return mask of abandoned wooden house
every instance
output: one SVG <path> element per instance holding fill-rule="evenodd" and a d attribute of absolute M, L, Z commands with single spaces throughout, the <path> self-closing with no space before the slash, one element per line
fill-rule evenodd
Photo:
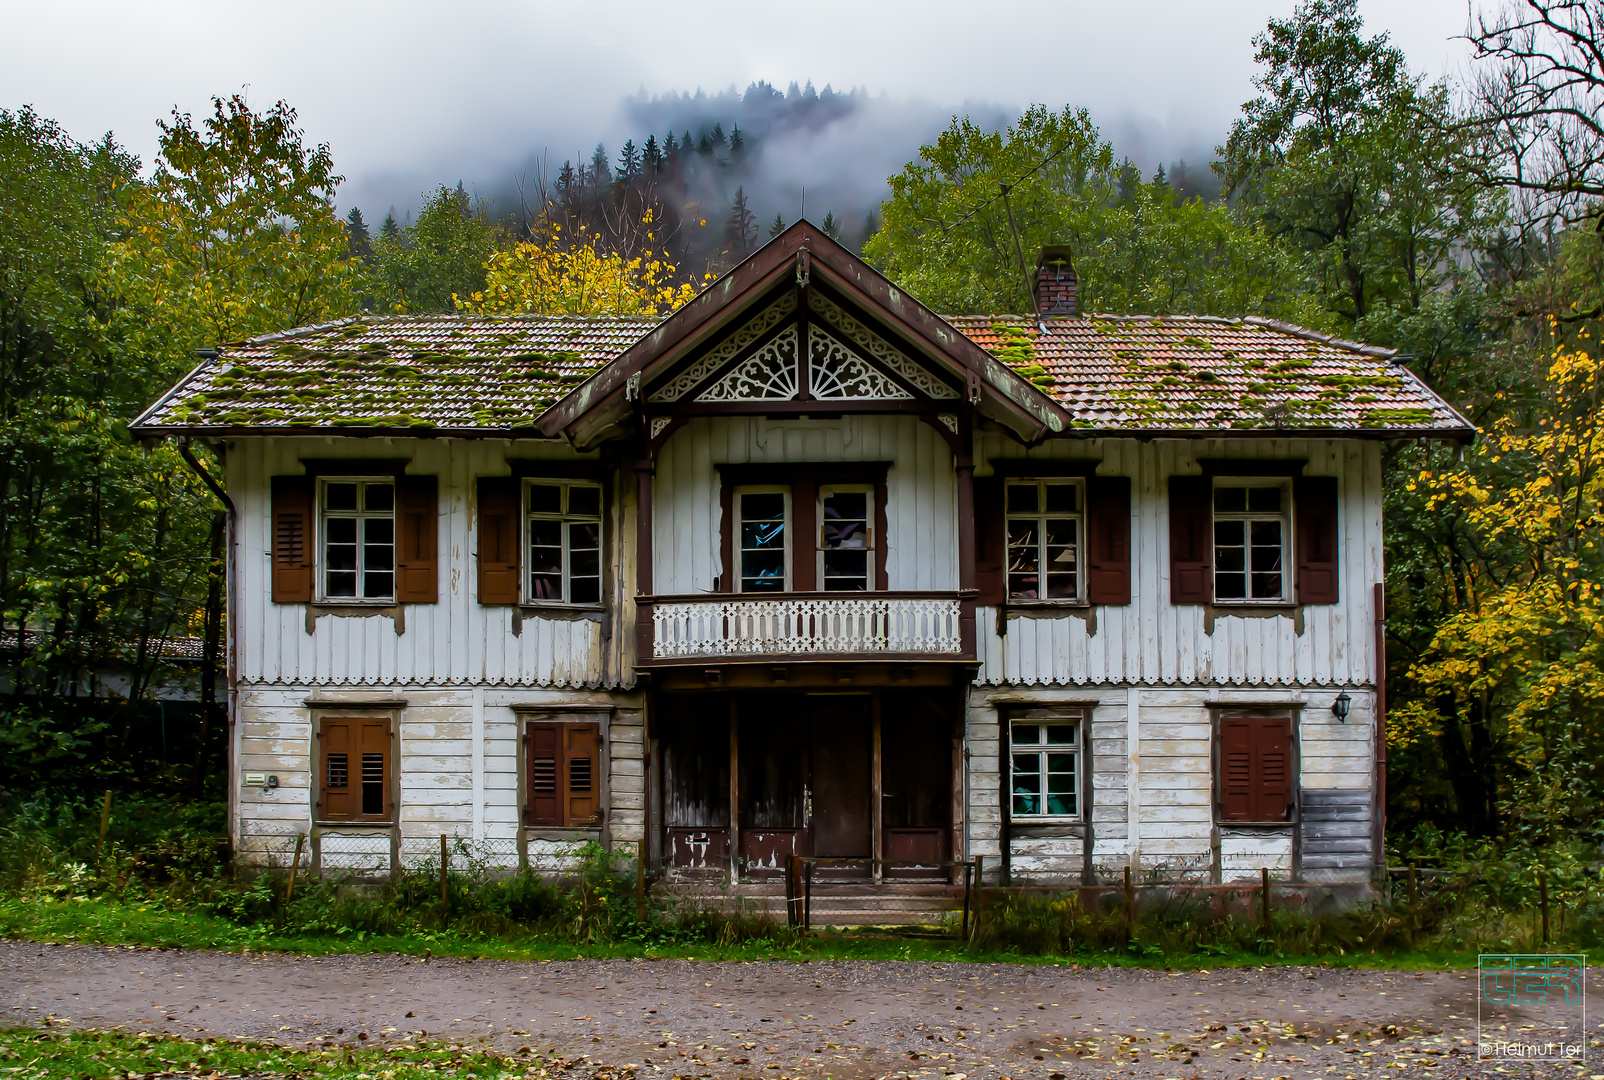
<path fill-rule="evenodd" d="M 238 851 L 264 859 L 308 833 L 320 866 L 381 872 L 434 857 L 442 833 L 465 839 L 492 865 L 548 860 L 576 841 L 644 847 L 652 873 L 771 875 L 789 853 L 856 860 L 832 865 L 866 883 L 947 873 L 936 864 L 985 856 L 988 878 L 1072 884 L 1134 868 L 1173 867 L 1215 882 L 1248 875 L 1363 886 L 1383 856 L 1382 450 L 1392 440 L 1469 440 L 1474 429 L 1388 352 L 1257 318 L 1118 317 L 1081 313 L 1068 252 L 1044 250 L 1034 276 L 1039 316 L 938 316 L 809 224 L 797 223 L 665 319 L 370 315 L 221 346 L 137 420 L 136 435 L 203 440 L 225 461 L 231 528 L 229 658 L 233 837 Z"/>

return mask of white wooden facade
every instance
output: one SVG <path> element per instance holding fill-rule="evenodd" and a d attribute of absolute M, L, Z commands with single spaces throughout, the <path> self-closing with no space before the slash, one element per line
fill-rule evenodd
<path fill-rule="evenodd" d="M 228 486 L 239 512 L 234 542 L 235 838 L 241 850 L 284 859 L 298 833 L 316 834 L 327 869 L 376 870 L 435 856 L 440 832 L 475 842 L 482 856 L 507 867 L 545 856 L 574 835 L 520 827 L 519 710 L 593 708 L 604 718 L 609 807 L 595 838 L 630 845 L 647 836 L 648 745 L 633 633 L 634 497 L 627 483 L 612 486 L 609 610 L 574 618 L 479 604 L 474 592 L 475 479 L 508 472 L 508 462 L 571 459 L 580 455 L 551 441 L 283 437 L 240 440 L 228 450 Z M 1381 573 L 1381 478 L 1378 445 L 1354 440 L 1062 440 L 1026 451 L 1001 435 L 978 435 L 976 459 L 1095 460 L 1099 473 L 1132 478 L 1133 603 L 1056 611 L 1008 610 L 1006 634 L 998 634 L 996 607 L 977 609 L 977 661 L 964 724 L 963 857 L 1001 858 L 1000 714 L 1017 705 L 1087 707 L 1093 865 L 1102 875 L 1128 862 L 1230 877 L 1292 872 L 1292 830 L 1234 829 L 1215 822 L 1210 710 L 1229 703 L 1299 707 L 1299 788 L 1350 792 L 1368 807 L 1374 787 L 1374 585 Z M 887 573 L 894 589 L 956 590 L 959 522 L 951 451 L 925 424 L 895 416 L 832 421 L 720 420 L 686 425 L 664 446 L 654 485 L 654 566 L 665 593 L 710 593 L 721 568 L 713 538 L 721 528 L 717 462 L 889 461 Z M 1170 473 L 1194 471 L 1197 458 L 1307 459 L 1306 472 L 1338 476 L 1342 486 L 1342 602 L 1250 617 L 1168 602 L 1165 480 Z M 344 614 L 334 605 L 278 605 L 269 600 L 270 477 L 296 472 L 301 457 L 319 459 L 409 459 L 408 472 L 439 474 L 439 601 L 381 614 Z M 356 707 L 395 716 L 400 813 L 398 828 L 318 826 L 311 807 L 313 716 Z M 1079 881 L 1084 860 L 1079 828 L 1047 836 L 1014 835 L 1009 851 L 1014 880 Z M 1301 870 L 1308 880 L 1364 880 L 1366 871 Z M 1354 699 L 1345 724 L 1333 718 L 1330 705 L 1339 691 Z M 275 775 L 277 788 L 242 785 L 249 772 Z"/>

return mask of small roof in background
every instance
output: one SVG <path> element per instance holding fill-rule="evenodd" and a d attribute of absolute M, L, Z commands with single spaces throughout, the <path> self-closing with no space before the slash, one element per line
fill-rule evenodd
<path fill-rule="evenodd" d="M 1208 434 L 1227 432 L 1320 432 L 1472 438 L 1474 426 L 1428 387 L 1389 350 L 1351 342 L 1261 318 L 1230 319 L 1202 316 L 1119 316 L 1093 315 L 1037 321 L 1023 316 L 948 316 L 953 326 L 1026 377 L 1075 416 L 1074 427 L 1082 432 Z"/>

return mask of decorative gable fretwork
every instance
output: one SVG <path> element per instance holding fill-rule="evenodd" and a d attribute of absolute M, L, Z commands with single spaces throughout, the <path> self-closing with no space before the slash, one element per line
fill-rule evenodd
<path fill-rule="evenodd" d="M 798 394 L 798 336 L 794 326 L 789 327 L 764 345 L 697 396 L 696 401 L 701 403 L 761 400 L 792 400 Z"/>
<path fill-rule="evenodd" d="M 738 355 L 795 310 L 796 302 L 794 293 L 786 292 L 773 303 L 738 328 L 723 341 L 651 394 L 648 400 L 653 403 L 671 403 L 679 400 L 716 371 Z M 709 399 L 704 396 L 698 400 L 730 400 L 722 398 Z"/>
<path fill-rule="evenodd" d="M 914 396 L 878 368 L 864 360 L 815 324 L 810 329 L 809 370 L 809 392 L 816 399 L 889 400 L 910 399 Z"/>
<path fill-rule="evenodd" d="M 934 399 L 954 400 L 960 397 L 959 392 L 937 378 L 924 368 L 911 360 L 854 317 L 817 290 L 809 290 L 809 307 L 852 343 L 922 393 Z M 867 395 L 853 394 L 848 396 L 858 397 Z M 912 396 L 905 393 L 898 396 Z"/>

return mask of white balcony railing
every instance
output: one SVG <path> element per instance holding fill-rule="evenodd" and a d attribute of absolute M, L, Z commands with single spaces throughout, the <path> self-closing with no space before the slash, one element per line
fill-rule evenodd
<path fill-rule="evenodd" d="M 858 595 L 851 598 L 802 597 L 759 599 L 729 597 L 655 602 L 652 611 L 652 657 L 659 659 L 710 656 L 805 654 L 814 655 L 895 653 L 928 654 L 960 654 L 963 648 L 961 628 L 962 602 L 956 598 Z"/>

